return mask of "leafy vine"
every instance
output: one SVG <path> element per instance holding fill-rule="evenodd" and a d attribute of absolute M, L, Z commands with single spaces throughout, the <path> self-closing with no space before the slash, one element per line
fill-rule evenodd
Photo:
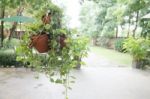
<path fill-rule="evenodd" d="M 51 12 L 51 20 L 50 24 L 43 24 L 43 22 L 41 21 L 39 21 L 33 24 L 27 26 L 28 30 L 29 31 L 25 33 L 22 38 L 20 46 L 17 49 L 17 56 L 18 54 L 17 60 L 20 61 L 24 62 L 28 67 L 31 67 L 35 69 L 36 71 L 44 73 L 49 77 L 50 81 L 56 83 L 63 84 L 65 88 L 65 93 L 66 99 L 68 99 L 68 94 L 67 96 L 68 90 L 68 89 L 72 89 L 71 88 L 69 83 L 74 83 L 75 76 L 70 76 L 69 72 L 79 64 L 83 64 L 82 60 L 80 59 L 87 56 L 88 45 L 87 47 L 88 38 L 81 36 L 75 36 L 78 34 L 72 31 L 72 30 L 65 27 L 62 27 L 61 21 L 62 19 L 62 12 L 60 8 L 53 4 L 48 4 L 50 5 L 46 5 L 46 10 L 50 10 Z M 31 43 L 31 39 L 30 39 L 32 35 L 36 35 L 40 33 L 42 32 L 40 31 L 44 32 L 43 31 L 50 36 L 49 39 L 49 43 L 50 49 L 45 53 L 40 53 L 34 48 L 30 48 L 29 45 L 30 41 Z M 60 37 L 61 35 L 65 35 L 65 37 L 63 43 L 66 43 L 63 45 L 61 39 L 60 41 Z"/>

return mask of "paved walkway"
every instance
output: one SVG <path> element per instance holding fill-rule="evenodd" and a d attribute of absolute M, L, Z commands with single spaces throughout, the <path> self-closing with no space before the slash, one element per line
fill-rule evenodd
<path fill-rule="evenodd" d="M 82 67 L 81 70 L 75 70 L 71 73 L 76 76 L 76 83 L 72 85 L 73 90 L 69 92 L 69 99 L 150 99 L 150 73 L 145 71 L 138 70 L 127 67 L 119 67 L 112 63 L 110 63 L 106 60 L 99 59 L 97 62 L 97 60 L 94 54 L 91 54 L 94 56 L 91 56 L 87 59 L 84 60 L 86 61 L 88 66 L 86 67 Z M 64 99 L 64 97 L 62 93 L 64 89 L 61 85 L 57 85 L 50 83 L 48 79 L 43 75 L 41 74 L 39 79 L 35 79 L 34 77 L 35 73 L 28 70 L 23 69 L 19 68 L 20 69 L 0 69 L 0 99 Z M 102 64 L 104 63 L 99 61 L 100 60 L 110 64 Z"/>

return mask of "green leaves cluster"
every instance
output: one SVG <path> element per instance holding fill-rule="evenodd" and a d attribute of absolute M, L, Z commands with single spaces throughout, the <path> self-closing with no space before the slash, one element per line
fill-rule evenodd
<path fill-rule="evenodd" d="M 145 59 L 147 54 L 148 54 L 148 50 L 150 47 L 150 40 L 149 39 L 141 38 L 136 39 L 134 38 L 129 38 L 124 41 L 124 46 L 123 44 L 124 49 L 130 53 L 131 53 L 131 54 L 135 60 L 140 60 Z"/>
<path fill-rule="evenodd" d="M 82 4 L 81 17 L 81 31 L 86 34 L 89 34 L 90 37 L 98 38 L 100 36 L 112 37 L 115 36 L 123 36 L 119 33 L 121 29 L 121 31 L 126 33 L 124 36 L 130 37 L 128 36 L 134 36 L 132 37 L 138 36 L 138 31 L 137 31 L 141 26 L 142 28 L 145 26 L 140 25 L 141 20 L 140 18 L 150 11 L 149 8 L 150 1 L 148 0 L 84 0 L 86 1 Z M 147 32 L 146 37 L 148 34 Z"/>
<path fill-rule="evenodd" d="M 74 77 L 73 77 L 69 74 L 71 70 L 79 64 L 83 64 L 83 62 L 78 60 L 76 57 L 82 58 L 86 56 L 87 56 L 87 52 L 88 46 L 87 47 L 88 40 L 87 38 L 80 36 L 76 36 L 78 33 L 72 30 L 62 26 L 58 19 L 62 20 L 62 11 L 55 6 L 51 4 L 50 4 L 46 6 L 46 9 L 51 11 L 52 12 L 53 12 L 52 16 L 52 20 L 50 23 L 50 24 L 45 25 L 40 21 L 37 22 L 37 23 L 27 26 L 29 32 L 26 32 L 24 35 L 22 40 L 21 41 L 21 47 L 20 45 L 17 49 L 17 53 L 18 55 L 17 60 L 21 61 L 33 68 L 37 71 L 40 72 L 45 73 L 49 78 L 51 82 L 59 83 L 64 85 L 66 89 L 66 95 L 67 93 L 67 89 L 72 89 L 69 87 L 69 83 L 74 83 Z M 34 49 L 29 48 L 29 44 L 31 41 L 30 39 L 31 35 L 39 33 L 36 31 L 43 31 L 49 34 L 50 35 L 50 39 L 49 44 L 51 49 L 46 53 L 42 53 L 44 54 L 39 53 Z M 67 45 L 62 48 L 61 49 L 60 44 L 58 41 L 58 37 L 61 35 L 65 35 L 66 37 L 65 42 L 66 44 Z M 43 14 L 40 9 L 39 13 L 36 14 L 38 15 Z M 55 26 L 58 25 L 60 26 Z"/>
<path fill-rule="evenodd" d="M 99 37 L 100 36 L 110 36 L 112 37 L 114 33 L 114 29 L 116 26 L 115 20 L 116 20 L 114 16 L 113 17 L 113 12 L 116 8 L 113 6 L 115 2 L 111 0 L 104 1 L 100 0 L 101 1 L 85 1 L 83 5 L 82 4 L 81 16 L 80 14 L 81 24 L 82 24 L 81 27 L 81 31 L 84 33 L 89 35 L 90 37 L 95 38 Z"/>
<path fill-rule="evenodd" d="M 23 39 L 21 42 L 21 46 L 17 48 L 17 51 L 18 55 L 17 60 L 20 61 L 24 62 L 25 64 L 30 63 L 29 66 L 30 67 L 34 68 L 36 71 L 44 73 L 48 76 L 51 82 L 59 83 L 64 85 L 66 87 L 64 88 L 70 89 L 70 84 L 68 83 L 72 83 L 74 82 L 74 78 L 69 75 L 70 71 L 74 68 L 80 63 L 81 64 L 83 64 L 83 62 L 75 58 L 77 57 L 82 58 L 86 56 L 87 56 L 87 48 L 88 50 L 87 44 L 88 40 L 86 38 L 82 37 L 73 38 L 71 32 L 67 33 L 66 32 L 67 38 L 66 40 L 67 46 L 62 49 L 60 49 L 59 45 L 56 40 L 58 39 L 54 37 L 50 42 L 51 48 L 48 53 L 42 54 L 36 52 L 36 50 L 32 49 L 31 50 L 28 46 L 30 41 L 30 33 L 26 33 L 23 37 Z M 55 31 L 57 30 L 52 30 Z"/>

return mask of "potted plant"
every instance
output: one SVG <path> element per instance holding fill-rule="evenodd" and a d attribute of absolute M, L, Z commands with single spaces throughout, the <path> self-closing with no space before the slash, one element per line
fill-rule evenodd
<path fill-rule="evenodd" d="M 32 35 L 31 37 L 31 41 L 29 45 L 30 48 L 34 47 L 39 53 L 45 53 L 49 51 L 50 49 L 49 42 L 50 44 L 50 37 L 49 39 L 50 34 L 47 34 L 46 30 L 42 30 L 42 31 L 35 35 Z M 43 26 L 47 26 L 45 25 L 50 24 L 51 20 L 51 12 L 49 12 L 45 14 L 41 17 L 41 23 L 42 21 L 41 25 L 40 25 L 35 29 L 35 27 L 31 27 L 29 28 L 34 28 L 33 30 L 35 33 L 35 30 L 40 30 L 41 29 L 45 27 Z"/>
<path fill-rule="evenodd" d="M 133 59 L 132 66 L 136 68 L 143 68 L 143 61 L 142 60 L 146 58 L 147 52 L 147 50 L 150 46 L 150 40 L 143 38 L 136 38 L 138 39 L 134 38 L 129 38 L 125 40 L 123 47 L 125 50 L 126 51 L 130 53 L 133 57 Z"/>
<path fill-rule="evenodd" d="M 70 89 L 69 83 L 73 83 L 74 81 L 74 76 L 70 75 L 70 71 L 79 64 L 79 63 L 78 59 L 73 59 L 77 56 L 81 58 L 86 56 L 87 54 L 87 40 L 82 37 L 77 37 L 79 38 L 74 39 L 72 30 L 61 24 L 62 14 L 62 12 L 60 8 L 55 5 L 51 3 L 48 3 L 42 10 L 46 8 L 50 10 L 51 12 L 51 19 L 50 24 L 47 24 L 47 20 L 46 23 L 40 22 L 35 23 L 37 24 L 29 25 L 28 27 L 30 31 L 25 33 L 22 38 L 20 46 L 17 49 L 17 60 L 25 63 L 30 62 L 29 67 L 33 67 L 36 71 L 44 73 L 49 77 L 50 81 L 56 83 L 63 84 L 65 88 L 65 98 L 68 99 L 67 95 L 68 89 Z M 34 47 L 40 52 L 47 52 L 46 54 L 36 53 L 35 53 L 28 47 L 29 43 L 30 41 L 30 47 Z M 41 18 L 41 12 L 39 11 L 40 20 Z M 45 48 L 45 50 L 41 50 L 41 48 Z M 43 31 L 38 33 L 37 32 L 37 31 Z"/>
<path fill-rule="evenodd" d="M 39 53 L 45 53 L 49 51 L 51 46 L 50 45 L 51 40 L 55 39 L 57 42 L 60 48 L 61 49 L 66 46 L 66 42 L 65 41 L 67 37 L 66 36 L 63 32 L 60 31 L 62 30 L 61 25 L 60 18 L 62 17 L 60 13 L 61 13 L 60 9 L 57 8 L 57 10 L 55 9 L 55 5 L 53 9 L 52 7 L 48 12 L 43 14 L 41 17 L 41 23 L 38 23 L 38 25 L 31 25 L 29 28 L 34 32 L 41 30 L 40 31 L 42 32 L 38 32 L 38 33 L 31 36 L 31 43 L 29 45 L 30 48 L 34 47 Z M 52 24 L 51 22 L 52 20 Z"/>
<path fill-rule="evenodd" d="M 49 38 L 48 34 L 47 34 L 43 32 L 42 34 L 34 35 L 31 36 L 31 41 L 29 45 L 30 48 L 34 47 L 39 53 L 43 53 L 48 52 L 50 48 L 49 43 L 50 43 L 49 40 L 50 42 Z"/>

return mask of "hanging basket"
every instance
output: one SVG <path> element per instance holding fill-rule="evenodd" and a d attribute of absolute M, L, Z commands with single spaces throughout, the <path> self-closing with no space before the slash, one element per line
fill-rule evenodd
<path fill-rule="evenodd" d="M 51 13 L 48 13 L 48 15 L 44 14 L 46 15 L 43 15 L 41 21 L 42 19 L 43 24 L 50 24 L 51 20 Z"/>
<path fill-rule="evenodd" d="M 48 34 L 40 34 L 36 35 L 33 35 L 31 38 L 31 42 L 29 47 L 32 48 L 33 47 L 40 53 L 45 53 L 49 51 L 50 50 L 49 43 L 49 38 Z"/>

